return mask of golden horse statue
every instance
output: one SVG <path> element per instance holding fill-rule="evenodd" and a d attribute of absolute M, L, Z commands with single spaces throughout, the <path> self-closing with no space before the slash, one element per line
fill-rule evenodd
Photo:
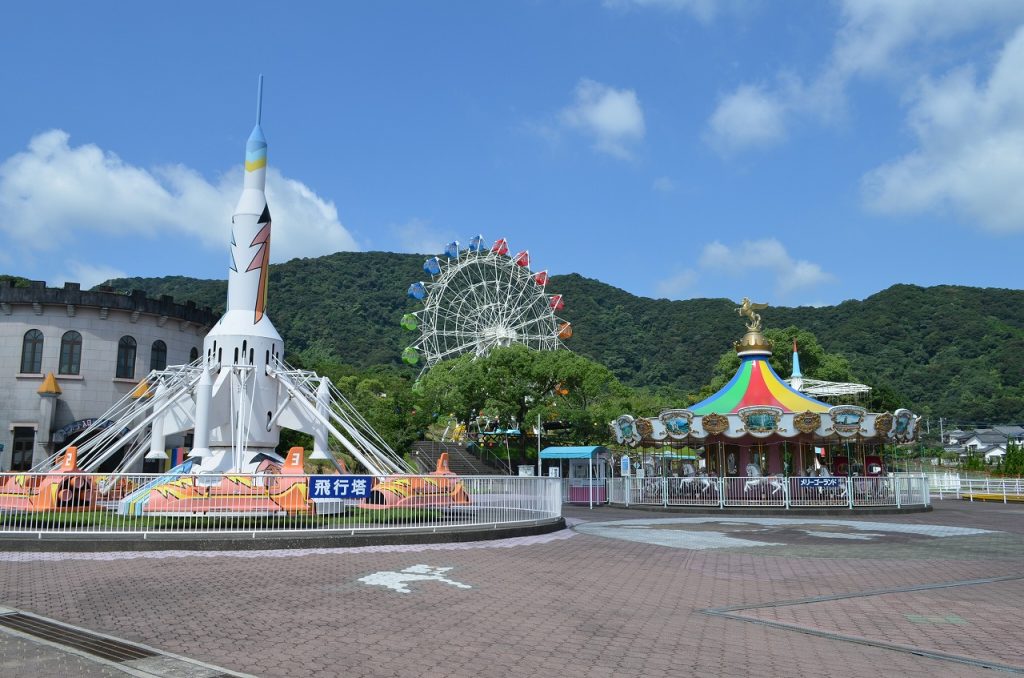
<path fill-rule="evenodd" d="M 747 329 L 751 331 L 761 331 L 761 316 L 755 311 L 764 309 L 768 307 L 768 303 L 753 303 L 746 296 L 741 301 L 741 306 L 735 309 L 739 315 L 750 319 L 750 323 L 746 325 Z"/>

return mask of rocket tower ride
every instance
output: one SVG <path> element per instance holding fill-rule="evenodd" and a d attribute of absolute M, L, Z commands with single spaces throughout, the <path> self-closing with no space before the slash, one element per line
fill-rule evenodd
<path fill-rule="evenodd" d="M 279 442 L 280 428 L 272 420 L 278 405 L 278 386 L 270 375 L 283 352 L 283 341 L 266 312 L 269 256 L 271 241 L 271 216 L 265 193 L 267 158 L 267 143 L 261 127 L 262 75 L 257 94 L 257 119 L 246 145 L 243 189 L 232 218 L 226 312 L 204 339 L 205 371 L 210 374 L 199 385 L 197 404 L 197 423 L 192 457 L 202 458 L 201 468 L 208 471 L 249 470 L 259 458 L 276 458 L 274 451 Z M 229 396 L 207 401 L 205 381 L 220 382 L 230 381 Z M 209 417 L 205 426 L 198 425 L 204 415 Z"/>
<path fill-rule="evenodd" d="M 282 427 L 313 435 L 313 459 L 326 460 L 341 468 L 329 447 L 332 438 L 369 473 L 380 476 L 413 472 L 327 378 L 310 371 L 295 369 L 284 362 L 284 342 L 266 313 L 271 217 L 265 194 L 267 144 L 261 127 L 262 75 L 257 100 L 257 122 L 247 141 L 243 189 L 232 218 L 226 313 L 205 337 L 203 354 L 195 362 L 152 371 L 132 393 L 122 398 L 81 435 L 86 441 L 76 448 L 78 471 L 92 472 L 119 450 L 124 456 L 115 472 L 137 470 L 143 459 L 166 459 L 166 436 L 194 431 L 193 445 L 187 461 L 171 471 L 171 476 L 261 472 L 272 467 L 280 468 L 284 461 L 276 452 Z M 59 465 L 69 449 L 64 447 L 36 466 L 32 471 L 47 472 Z M 301 471 L 302 459 L 289 459 L 288 466 Z"/>

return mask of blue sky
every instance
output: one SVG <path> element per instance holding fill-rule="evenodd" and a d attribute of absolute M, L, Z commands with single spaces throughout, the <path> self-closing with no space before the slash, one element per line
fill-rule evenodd
<path fill-rule="evenodd" d="M 4 104 L 0 114 L 0 271 L 58 284 L 68 279 L 90 285 L 115 275 L 226 278 L 230 215 L 240 188 L 244 143 L 253 123 L 257 73 L 265 74 L 263 125 L 269 144 L 272 261 L 350 250 L 437 252 L 451 239 L 507 237 L 513 250 L 529 249 L 535 269 L 580 273 L 647 297 L 750 297 L 779 305 L 820 304 L 864 297 L 898 282 L 1021 288 L 1024 217 L 1024 4 L 1016 0 L 844 0 L 830 3 L 709 0 L 534 1 L 530 2 L 329 2 L 19 3 L 5 8 L 0 54 Z"/>

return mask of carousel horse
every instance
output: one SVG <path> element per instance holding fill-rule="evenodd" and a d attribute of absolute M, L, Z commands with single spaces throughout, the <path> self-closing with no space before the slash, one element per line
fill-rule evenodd
<path fill-rule="evenodd" d="M 768 476 L 762 476 L 760 468 L 758 465 L 751 463 L 744 467 L 748 478 L 744 486 L 744 493 L 756 488 L 762 484 L 766 484 L 772 488 L 771 494 L 775 494 L 784 489 L 784 476 L 779 474 Z"/>
<path fill-rule="evenodd" d="M 699 491 L 703 493 L 713 489 L 717 494 L 719 490 L 718 476 L 711 476 L 706 472 L 702 472 L 698 474 L 695 480 L 700 483 Z"/>
<path fill-rule="evenodd" d="M 692 464 L 687 463 L 683 465 L 682 472 L 682 477 L 676 477 L 678 490 L 681 491 L 685 488 L 692 486 L 696 476 L 696 472 Z"/>
<path fill-rule="evenodd" d="M 679 491 L 681 491 L 685 488 L 692 488 L 699 493 L 705 493 L 710 490 L 718 491 L 718 480 L 717 476 L 710 476 L 705 470 L 698 473 L 692 464 L 685 463 L 682 470 L 684 476 L 677 478 Z"/>

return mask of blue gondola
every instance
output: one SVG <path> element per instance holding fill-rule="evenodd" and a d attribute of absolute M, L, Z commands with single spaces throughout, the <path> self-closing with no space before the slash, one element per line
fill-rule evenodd
<path fill-rule="evenodd" d="M 439 261 L 437 257 L 433 257 L 426 260 L 423 265 L 423 271 L 432 276 L 440 275 L 441 269 Z"/>
<path fill-rule="evenodd" d="M 417 300 L 423 300 L 427 294 L 425 286 L 422 282 L 417 282 L 410 285 L 407 291 L 408 296 Z"/>

